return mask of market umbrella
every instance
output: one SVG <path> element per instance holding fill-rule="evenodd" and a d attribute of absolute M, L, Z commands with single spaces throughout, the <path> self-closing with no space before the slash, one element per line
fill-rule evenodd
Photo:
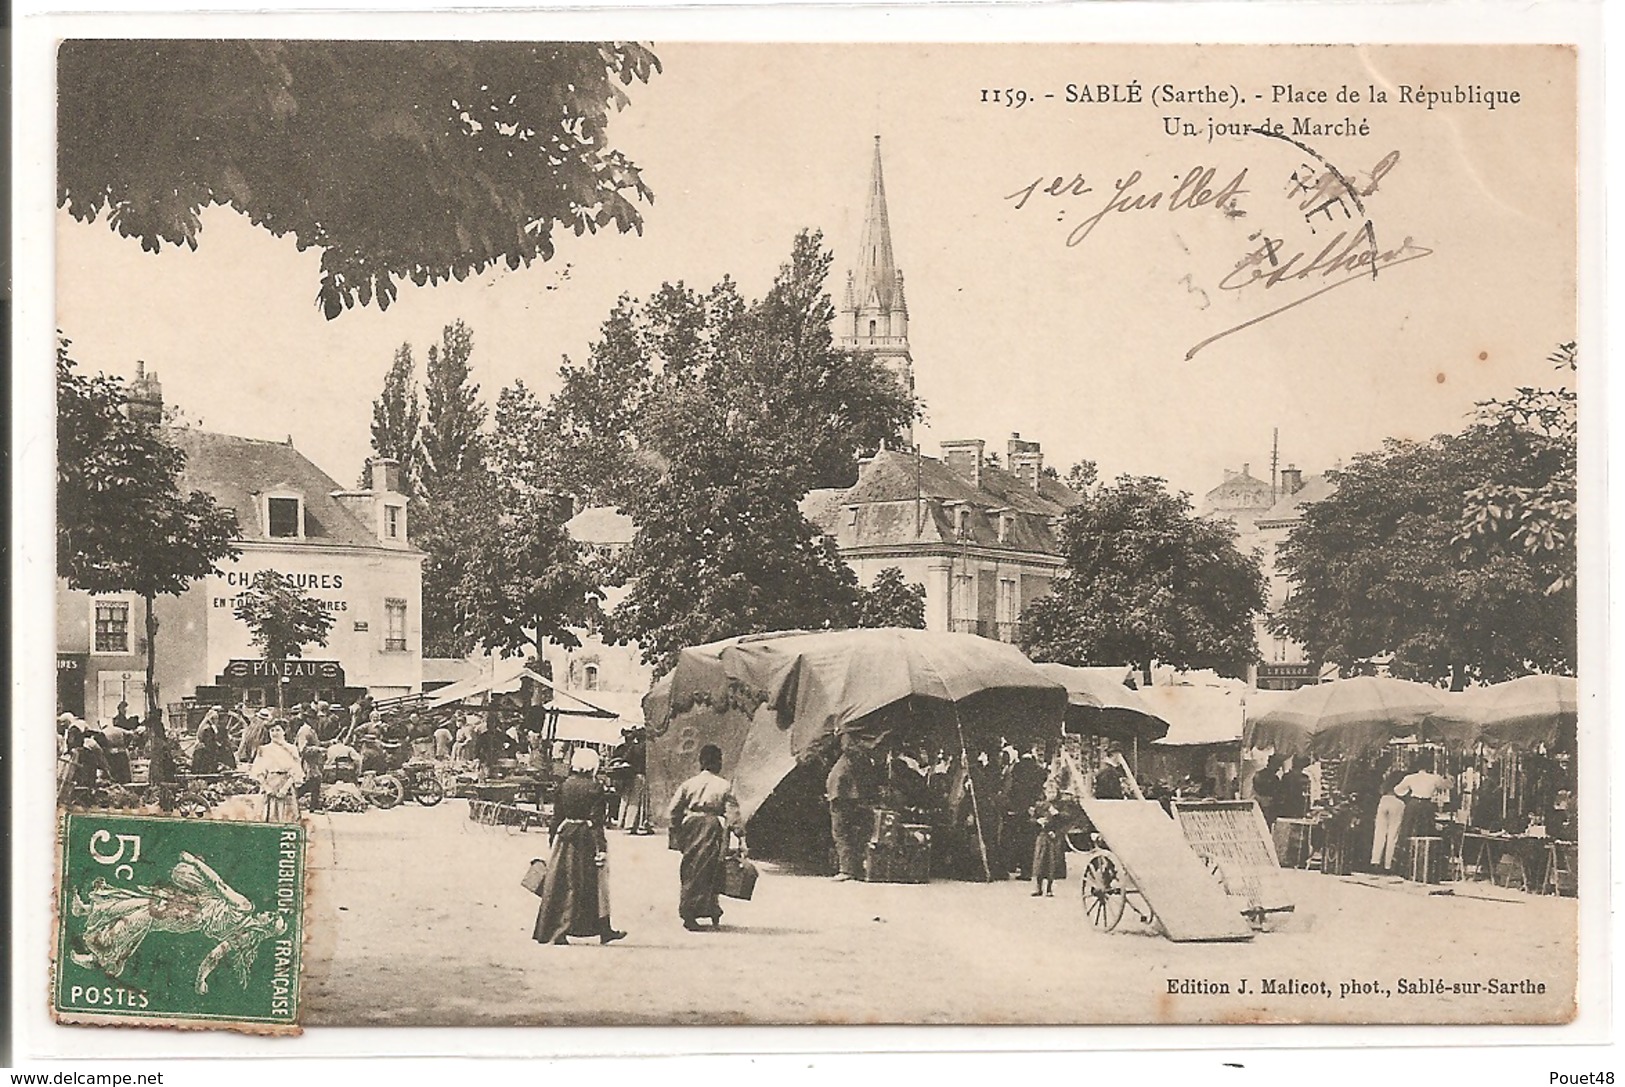
<path fill-rule="evenodd" d="M 1467 743 L 1476 740 L 1496 745 L 1547 746 L 1573 751 L 1578 721 L 1578 682 L 1574 677 L 1548 674 L 1533 674 L 1489 686 L 1472 688 L 1447 695 L 1446 706 L 1426 724 L 1428 728 L 1442 727 L 1463 735 Z"/>
<path fill-rule="evenodd" d="M 1445 706 L 1444 692 L 1420 683 L 1385 677 L 1357 677 L 1301 687 L 1280 699 L 1274 706 L 1248 724 L 1249 748 L 1270 748 L 1283 755 L 1347 753 L 1379 746 L 1394 738 L 1416 734 L 1425 721 Z"/>
<path fill-rule="evenodd" d="M 1063 685 L 1067 689 L 1068 703 L 1064 720 L 1067 731 L 1096 735 L 1127 741 L 1151 742 L 1167 736 L 1171 723 L 1147 703 L 1140 693 L 1124 684 L 1128 668 L 1084 668 L 1055 663 L 1040 663 L 1035 666 L 1040 672 Z"/>

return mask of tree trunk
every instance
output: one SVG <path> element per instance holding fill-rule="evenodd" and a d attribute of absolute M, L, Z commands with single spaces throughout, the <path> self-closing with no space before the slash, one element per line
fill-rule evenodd
<path fill-rule="evenodd" d="M 169 782 L 173 777 L 167 737 L 159 704 L 155 675 L 155 647 L 158 624 L 154 609 L 155 597 L 149 593 L 142 596 L 145 608 L 146 652 L 145 695 L 146 707 L 145 720 L 148 727 L 149 763 L 149 782 Z"/>

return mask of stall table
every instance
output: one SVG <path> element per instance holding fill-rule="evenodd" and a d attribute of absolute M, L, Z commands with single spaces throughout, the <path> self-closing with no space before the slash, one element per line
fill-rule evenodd
<path fill-rule="evenodd" d="M 1463 872 L 1471 878 L 1490 879 L 1498 885 L 1534 892 L 1545 893 L 1552 882 L 1551 864 L 1557 843 L 1552 839 L 1527 835 L 1511 835 L 1480 831 L 1469 831 L 1463 836 L 1462 855 Z"/>

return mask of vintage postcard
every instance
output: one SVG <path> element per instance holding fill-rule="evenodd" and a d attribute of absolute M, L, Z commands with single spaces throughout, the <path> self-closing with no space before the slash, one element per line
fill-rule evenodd
<path fill-rule="evenodd" d="M 1580 678 L 1579 389 L 1597 359 L 1579 332 L 1578 55 L 1570 45 L 1298 45 L 65 39 L 56 59 L 56 788 L 61 838 L 52 1002 L 60 1021 L 275 1028 L 805 1024 L 1569 1024 L 1581 1009 L 1583 872 L 1607 860 L 1589 675 Z"/>

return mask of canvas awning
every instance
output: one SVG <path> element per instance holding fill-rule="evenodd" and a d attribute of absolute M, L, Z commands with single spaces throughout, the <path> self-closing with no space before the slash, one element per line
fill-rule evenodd
<path fill-rule="evenodd" d="M 1133 742 L 1150 742 L 1164 736 L 1169 729 L 1169 722 L 1162 718 L 1140 697 L 1141 692 L 1125 685 L 1130 667 L 1080 667 L 1054 663 L 1042 663 L 1035 666 L 1041 673 L 1064 686 L 1068 695 L 1065 723 L 1068 730 Z"/>
<path fill-rule="evenodd" d="M 504 660 L 496 662 L 493 670 L 431 692 L 425 707 L 431 710 L 487 698 L 492 694 L 507 694 L 517 692 L 526 680 L 554 693 L 554 701 L 551 707 L 561 715 L 614 719 L 620 715 L 577 694 L 558 688 L 549 680 L 528 668 L 523 660 Z"/>
<path fill-rule="evenodd" d="M 1195 685 L 1145 687 L 1137 692 L 1139 699 L 1170 725 L 1167 734 L 1154 743 L 1159 747 L 1178 747 L 1222 744 L 1239 746 L 1244 725 L 1245 688 Z"/>

